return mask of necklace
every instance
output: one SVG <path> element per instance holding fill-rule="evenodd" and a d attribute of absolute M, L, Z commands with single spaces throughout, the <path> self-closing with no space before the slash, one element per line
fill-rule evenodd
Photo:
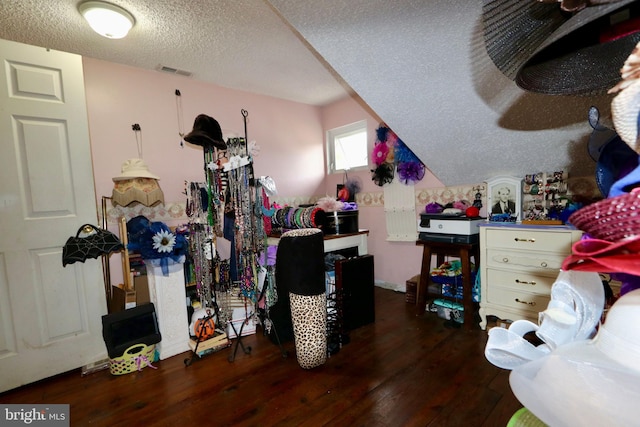
<path fill-rule="evenodd" d="M 176 101 L 177 118 L 178 126 L 178 133 L 180 137 L 180 141 L 179 144 L 181 148 L 184 148 L 184 139 L 183 139 L 185 135 L 184 130 L 184 125 L 183 112 L 181 94 L 177 88 L 175 91 Z"/>

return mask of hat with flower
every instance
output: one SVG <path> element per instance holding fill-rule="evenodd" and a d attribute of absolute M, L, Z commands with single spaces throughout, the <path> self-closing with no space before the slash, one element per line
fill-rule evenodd
<path fill-rule="evenodd" d="M 185 236 L 181 233 L 174 233 L 164 222 L 150 222 L 145 216 L 138 216 L 128 221 L 127 226 L 129 243 L 126 248 L 132 251 L 138 252 L 145 261 L 149 261 L 153 264 L 159 264 L 162 268 L 163 274 L 167 275 L 169 271 L 168 268 L 170 262 L 179 263 L 184 262 L 188 249 L 188 244 Z"/>

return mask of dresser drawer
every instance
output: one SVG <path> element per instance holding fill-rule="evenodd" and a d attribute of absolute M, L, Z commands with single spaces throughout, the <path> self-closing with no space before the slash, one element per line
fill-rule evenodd
<path fill-rule="evenodd" d="M 519 224 L 480 224 L 480 239 L 481 261 L 479 269 L 481 278 L 480 325 L 483 330 L 487 324 L 487 316 L 494 315 L 502 319 L 516 320 L 521 319 L 538 320 L 538 313 L 545 310 L 550 300 L 551 289 L 561 269 L 562 263 L 571 252 L 573 243 L 581 238 L 582 232 L 567 226 L 542 226 Z"/>
<path fill-rule="evenodd" d="M 489 304 L 494 304 L 505 308 L 530 312 L 527 317 L 537 317 L 536 313 L 540 312 L 545 310 L 550 300 L 550 296 L 542 294 L 525 292 L 497 286 L 491 286 L 487 288 L 486 302 Z"/>
<path fill-rule="evenodd" d="M 571 252 L 572 238 L 572 233 L 524 229 L 502 229 L 498 230 L 487 230 L 486 239 L 486 248 L 499 248 L 529 251 L 535 251 L 554 252 L 566 254 Z"/>
<path fill-rule="evenodd" d="M 489 288 L 497 286 L 519 292 L 525 292 L 549 295 L 551 291 L 551 288 L 558 275 L 549 276 L 530 271 L 520 271 L 498 270 L 491 268 L 487 268 L 486 272 L 487 284 Z"/>
<path fill-rule="evenodd" d="M 552 274 L 557 274 L 562 266 L 562 262 L 567 257 L 564 254 L 536 252 L 510 251 L 502 249 L 487 249 L 485 262 L 487 267 L 506 268 L 528 268 L 545 270 Z"/>

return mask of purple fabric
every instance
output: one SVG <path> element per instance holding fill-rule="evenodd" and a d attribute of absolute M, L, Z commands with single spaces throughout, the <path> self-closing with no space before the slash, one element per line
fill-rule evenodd
<path fill-rule="evenodd" d="M 425 210 L 426 213 L 441 213 L 443 210 L 443 206 L 435 202 L 433 202 L 426 205 Z"/>
<path fill-rule="evenodd" d="M 628 193 L 636 186 L 640 183 L 640 166 L 638 166 L 633 169 L 629 171 L 627 170 L 621 171 L 622 177 L 616 181 L 611 185 L 608 198 L 616 197 Z M 640 161 L 636 160 L 636 164 L 640 162 Z"/>
<path fill-rule="evenodd" d="M 620 296 L 621 296 L 629 292 L 640 288 L 640 277 L 633 275 L 625 273 L 613 273 L 609 276 L 613 279 L 621 282 L 620 292 Z"/>
<path fill-rule="evenodd" d="M 262 252 L 259 258 L 259 264 L 263 266 L 271 266 L 275 265 L 276 259 L 277 250 L 277 246 L 273 245 L 269 245 L 271 246 L 268 246 L 266 252 Z M 266 258 L 265 256 L 266 253 Z"/>

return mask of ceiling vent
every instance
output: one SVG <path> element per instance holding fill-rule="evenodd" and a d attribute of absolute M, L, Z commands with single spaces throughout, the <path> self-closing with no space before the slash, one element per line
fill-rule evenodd
<path fill-rule="evenodd" d="M 158 68 L 158 70 L 166 73 L 179 75 L 189 77 L 193 76 L 192 75 L 192 73 L 188 71 L 160 65 Z"/>

